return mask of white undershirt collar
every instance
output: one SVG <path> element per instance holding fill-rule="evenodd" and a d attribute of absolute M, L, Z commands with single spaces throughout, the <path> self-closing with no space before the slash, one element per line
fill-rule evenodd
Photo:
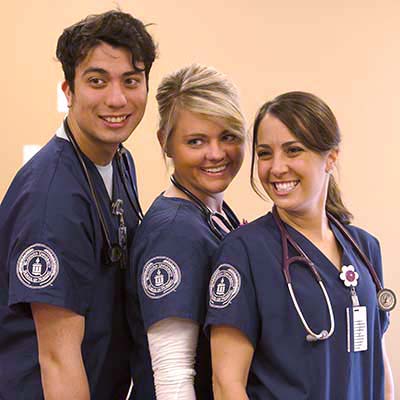
<path fill-rule="evenodd" d="M 113 171 L 112 160 L 110 163 L 104 166 L 102 166 L 95 164 L 96 167 L 100 174 L 102 178 L 110 199 L 112 198 L 113 182 Z M 61 126 L 57 129 L 56 134 L 56 136 L 62 139 L 69 141 L 68 137 L 64 129 L 64 125 L 62 123 Z"/>

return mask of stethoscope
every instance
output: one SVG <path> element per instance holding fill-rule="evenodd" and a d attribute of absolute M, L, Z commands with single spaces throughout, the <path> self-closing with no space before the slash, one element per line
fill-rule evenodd
<path fill-rule="evenodd" d="M 283 263 L 282 269 L 290 295 L 298 315 L 307 333 L 306 340 L 310 342 L 327 339 L 334 333 L 335 325 L 335 319 L 330 299 L 321 277 L 314 264 L 301 248 L 288 233 L 277 211 L 275 205 L 272 210 L 272 214 L 275 222 L 279 229 L 282 243 Z M 302 263 L 306 265 L 314 276 L 320 287 L 323 293 L 328 310 L 330 319 L 330 327 L 329 331 L 323 330 L 319 333 L 314 332 L 310 327 L 306 321 L 297 300 L 292 286 L 292 282 L 289 267 L 294 262 Z M 390 311 L 396 306 L 396 298 L 395 294 L 392 290 L 382 287 L 381 283 L 370 261 L 351 236 L 342 223 L 331 214 L 327 213 L 328 218 L 339 230 L 343 235 L 347 241 L 349 241 L 367 267 L 376 287 L 378 305 L 381 310 L 386 311 Z M 288 247 L 289 242 L 300 255 L 300 256 L 289 257 Z"/>
<path fill-rule="evenodd" d="M 111 207 L 113 215 L 119 216 L 118 239 L 118 243 L 112 243 L 110 235 L 98 198 L 94 185 L 82 156 L 82 153 L 70 129 L 66 117 L 63 124 L 65 132 L 72 145 L 88 183 L 89 188 L 94 202 L 107 248 L 104 251 L 105 260 L 106 264 L 113 264 L 118 263 L 123 270 L 127 267 L 127 228 L 125 224 L 124 218 L 123 199 L 118 199 L 113 202 Z M 130 163 L 124 147 L 120 144 L 116 153 L 116 160 L 117 168 L 123 184 L 125 192 L 134 211 L 140 222 L 143 218 L 143 213 L 139 202 L 137 193 L 131 173 Z M 126 170 L 129 177 L 131 187 L 135 201 L 131 197 L 126 178 Z"/>
<path fill-rule="evenodd" d="M 222 208 L 225 213 L 227 218 L 222 214 L 216 211 L 212 210 L 207 206 L 196 196 L 184 186 L 178 182 L 176 178 L 172 175 L 170 179 L 173 185 L 181 191 L 192 200 L 202 213 L 206 220 L 207 224 L 212 232 L 217 238 L 218 240 L 222 240 L 224 237 L 224 235 L 218 227 L 215 220 L 219 220 L 226 228 L 230 232 L 237 228 L 240 224 L 239 220 L 234 213 L 227 204 L 223 202 Z"/>

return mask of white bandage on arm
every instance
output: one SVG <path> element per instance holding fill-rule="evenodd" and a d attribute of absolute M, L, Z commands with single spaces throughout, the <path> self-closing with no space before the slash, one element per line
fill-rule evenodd
<path fill-rule="evenodd" d="M 194 366 L 199 332 L 199 328 L 198 324 L 191 320 L 176 318 L 168 318 L 152 325 L 149 329 L 147 334 L 152 365 L 154 376 L 156 395 L 157 400 L 195 400 L 194 382 L 195 370 Z"/>

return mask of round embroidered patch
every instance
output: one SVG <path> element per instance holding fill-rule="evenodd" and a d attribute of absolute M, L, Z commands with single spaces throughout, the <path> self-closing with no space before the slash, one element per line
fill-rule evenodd
<path fill-rule="evenodd" d="M 24 250 L 18 259 L 16 267 L 16 274 L 22 284 L 32 289 L 38 289 L 46 287 L 52 284 L 56 278 L 59 271 L 59 264 L 58 259 L 54 251 L 44 244 L 37 244 L 31 245 L 31 246 Z"/>
<path fill-rule="evenodd" d="M 221 264 L 216 270 L 213 274 L 210 281 L 209 288 L 209 296 L 210 298 L 209 303 L 211 307 L 216 308 L 224 308 L 230 304 L 240 291 L 241 283 L 241 277 L 238 271 L 232 266 L 228 264 Z"/>
<path fill-rule="evenodd" d="M 181 271 L 177 264 L 171 259 L 167 257 L 158 256 L 149 260 L 144 266 L 141 278 L 142 287 L 147 296 L 152 299 L 158 299 L 163 297 L 176 290 L 181 281 Z"/>

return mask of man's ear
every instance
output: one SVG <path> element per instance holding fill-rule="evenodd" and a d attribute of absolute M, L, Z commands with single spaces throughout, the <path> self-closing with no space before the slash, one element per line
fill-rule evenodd
<path fill-rule="evenodd" d="M 159 129 L 157 132 L 157 137 L 160 145 L 167 157 L 171 157 L 170 154 L 168 147 L 167 139 L 165 130 L 163 129 Z"/>
<path fill-rule="evenodd" d="M 67 101 L 68 108 L 69 106 L 70 108 L 72 104 L 72 100 L 73 94 L 67 81 L 63 81 L 61 87 L 66 97 Z"/>

